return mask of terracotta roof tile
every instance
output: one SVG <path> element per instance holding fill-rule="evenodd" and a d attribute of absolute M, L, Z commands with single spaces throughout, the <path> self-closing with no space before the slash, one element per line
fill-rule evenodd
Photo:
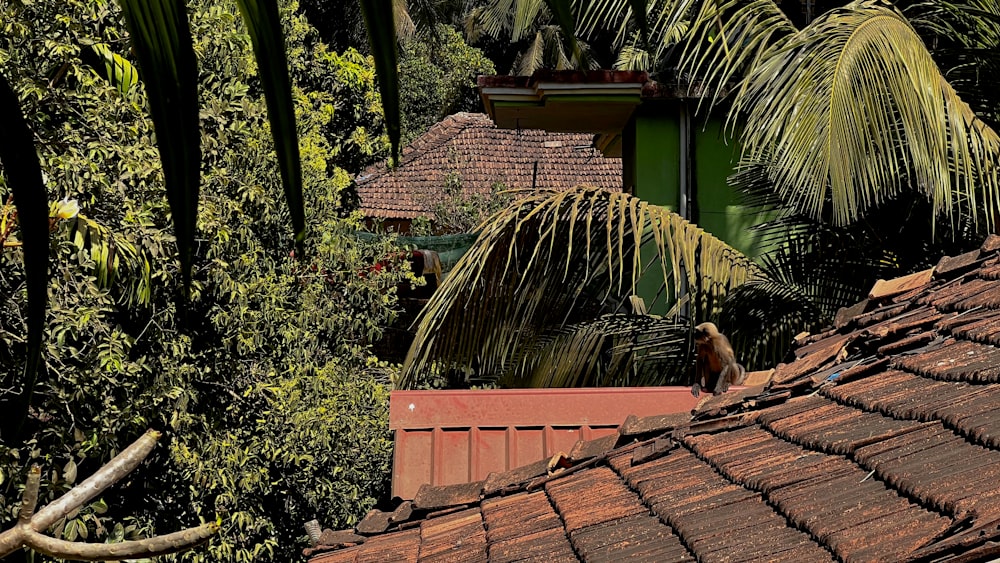
<path fill-rule="evenodd" d="M 642 418 L 631 416 L 623 423 L 620 432 L 622 436 L 631 437 L 657 432 L 661 433 L 679 426 L 690 423 L 692 416 L 688 413 L 674 413 L 672 414 L 651 416 Z"/>
<path fill-rule="evenodd" d="M 531 189 L 534 176 L 537 189 L 566 189 L 582 184 L 620 191 L 622 183 L 621 159 L 604 157 L 592 144 L 592 136 L 588 134 L 553 133 L 539 130 L 498 129 L 485 114 L 457 113 L 439 122 L 403 150 L 399 166 L 394 171 L 381 164 L 370 167 L 357 176 L 357 188 L 364 214 L 369 217 L 411 219 L 420 216 L 434 219 L 433 205 L 443 197 L 449 174 L 458 174 L 463 193 L 487 195 L 496 183 L 502 183 L 506 189 Z"/>
<path fill-rule="evenodd" d="M 875 285 L 869 293 L 869 299 L 883 299 L 894 296 L 922 287 L 931 281 L 935 270 L 932 268 L 890 280 L 878 280 Z"/>
<path fill-rule="evenodd" d="M 480 508 L 474 508 L 438 518 L 425 520 L 420 527 L 420 540 L 419 561 L 424 562 L 448 562 L 463 563 L 486 562 L 486 537 Z"/>
<path fill-rule="evenodd" d="M 435 486 L 425 485 L 419 489 L 412 503 L 414 509 L 429 510 L 437 510 L 457 505 L 474 503 L 479 501 L 485 484 L 484 480 L 471 483 Z"/>
<path fill-rule="evenodd" d="M 971 267 L 979 260 L 981 253 L 980 249 L 976 249 L 967 253 L 953 257 L 946 256 L 941 259 L 935 269 L 939 274 L 946 275 L 966 270 Z"/>
<path fill-rule="evenodd" d="M 982 255 L 944 264 L 946 272 L 920 288 L 867 308 L 861 307 L 835 329 L 799 339 L 794 361 L 777 369 L 770 384 L 702 402 L 695 419 L 682 415 L 629 418 L 614 436 L 577 444 L 580 459 L 564 459 L 572 466 L 549 476 L 546 461 L 494 476 L 452 500 L 465 502 L 450 516 L 428 516 L 418 530 L 393 531 L 367 539 L 366 543 L 313 558 L 313 562 L 355 561 L 393 545 L 412 555 L 415 543 L 435 556 L 461 549 L 468 560 L 511 561 L 536 560 L 569 561 L 746 561 L 980 561 L 1000 554 L 1000 351 L 994 344 L 1000 333 L 1000 272 L 993 274 L 995 256 L 984 250 Z M 434 536 L 421 534 L 438 529 L 448 531 Z M 470 539 L 458 546 L 458 534 Z"/>
<path fill-rule="evenodd" d="M 523 560 L 533 557 L 546 557 L 553 561 L 578 561 L 573 552 L 560 520 L 545 493 L 539 491 L 532 493 L 525 493 L 482 502 L 482 510 L 487 528 L 487 539 L 489 543 L 489 554 L 491 563 Z"/>

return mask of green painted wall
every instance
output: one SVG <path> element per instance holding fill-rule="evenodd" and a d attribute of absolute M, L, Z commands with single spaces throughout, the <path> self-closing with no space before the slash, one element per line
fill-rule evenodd
<path fill-rule="evenodd" d="M 694 147 L 693 168 L 697 206 L 692 218 L 697 224 L 747 255 L 757 256 L 756 236 L 748 229 L 760 221 L 755 213 L 748 213 L 742 205 L 740 194 L 728 186 L 726 181 L 739 159 L 739 148 L 734 139 L 724 136 L 724 116 L 711 116 L 706 123 L 702 118 L 694 120 Z"/>
<path fill-rule="evenodd" d="M 674 210 L 678 210 L 680 178 L 680 150 L 679 105 L 675 102 L 645 103 L 637 109 L 634 121 L 634 137 L 635 195 L 651 203 L 667 206 Z M 623 157 L 628 149 L 623 141 Z"/>
<path fill-rule="evenodd" d="M 623 133 L 623 171 L 634 166 L 634 173 L 624 172 L 624 179 L 628 188 L 630 177 L 634 177 L 634 195 L 650 203 L 667 207 L 675 211 L 679 208 L 680 172 L 680 146 L 679 105 L 675 102 L 663 102 L 654 104 L 647 103 L 637 108 L 635 117 Z M 659 264 L 653 264 L 649 274 L 640 278 L 636 293 L 644 299 L 650 313 L 660 315 L 666 314 L 670 303 L 674 300 L 672 295 L 656 297 L 662 283 Z M 648 265 L 655 256 L 653 249 L 644 249 L 642 255 L 643 264 Z"/>
<path fill-rule="evenodd" d="M 724 137 L 724 117 L 713 116 L 707 119 L 692 116 L 690 123 L 691 144 L 690 165 L 695 201 L 690 211 L 692 221 L 749 256 L 757 256 L 756 236 L 749 230 L 761 218 L 744 210 L 738 193 L 727 185 L 726 180 L 732 173 L 739 156 L 739 148 L 733 139 Z M 680 206 L 681 173 L 680 101 L 665 102 L 647 102 L 638 108 L 634 118 L 623 132 L 623 185 L 643 200 L 678 211 Z M 640 280 L 638 291 L 654 314 L 664 314 L 673 296 L 653 302 L 661 283 L 658 275 L 650 275 Z M 644 264 L 652 257 L 652 253 L 644 253 Z"/>

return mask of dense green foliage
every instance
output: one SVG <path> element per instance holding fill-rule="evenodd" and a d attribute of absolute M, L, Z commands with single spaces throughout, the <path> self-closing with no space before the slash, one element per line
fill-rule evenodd
<path fill-rule="evenodd" d="M 393 251 L 390 242 L 360 242 L 351 235 L 360 221 L 340 204 L 353 172 L 385 156 L 387 150 L 371 60 L 355 52 L 330 53 L 291 3 L 281 5 L 298 114 L 308 232 L 306 257 L 290 257 L 289 221 L 250 43 L 232 2 L 190 2 L 192 32 L 199 61 L 203 166 L 193 291 L 189 300 L 178 299 L 178 270 L 157 152 L 141 85 L 124 86 L 102 71 L 103 57 L 91 46 L 100 44 L 127 60 L 129 52 L 121 16 L 113 2 L 49 1 L 4 4 L 0 11 L 0 60 L 33 127 L 51 195 L 79 200 L 82 216 L 55 225 L 45 361 L 24 444 L 0 441 L 0 526 L 10 526 L 27 465 L 40 462 L 48 471 L 42 499 L 56 497 L 151 426 L 165 431 L 163 443 L 143 469 L 53 531 L 67 538 L 94 541 L 175 530 L 183 525 L 220 518 L 223 533 L 208 546 L 178 558 L 193 561 L 290 561 L 300 556 L 303 521 L 317 518 L 326 526 L 347 526 L 384 494 L 390 446 L 387 424 L 387 377 L 368 347 L 395 315 L 394 287 L 404 276 L 399 269 L 367 274 L 369 266 Z M 0 325 L 0 363 L 6 387 L 14 386 L 24 355 L 24 280 L 17 246 L 0 255 Z M 0 183 L 0 195 L 5 201 L 10 187 Z"/>
<path fill-rule="evenodd" d="M 404 43 L 401 49 L 400 74 L 402 121 L 402 139 L 405 144 L 427 130 L 430 126 L 451 114 L 464 111 L 477 111 L 480 105 L 476 82 L 476 76 L 495 74 L 494 64 L 479 50 L 468 46 L 458 32 L 446 25 L 438 25 L 435 34 L 423 33 L 417 39 Z"/>

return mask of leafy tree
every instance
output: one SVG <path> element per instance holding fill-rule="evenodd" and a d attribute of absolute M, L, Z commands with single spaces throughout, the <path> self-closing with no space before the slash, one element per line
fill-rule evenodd
<path fill-rule="evenodd" d="M 395 316 L 394 286 L 406 277 L 402 268 L 371 270 L 371 265 L 396 252 L 390 241 L 362 242 L 352 235 L 362 218 L 344 214 L 340 201 L 351 180 L 343 166 L 362 167 L 349 160 L 387 152 L 371 59 L 355 53 L 331 54 L 291 3 L 282 6 L 281 20 L 287 42 L 300 149 L 305 221 L 313 235 L 304 241 L 305 252 L 292 259 L 286 229 L 291 213 L 286 205 L 258 69 L 247 32 L 231 3 L 192 2 L 189 18 L 200 70 L 201 191 L 190 296 L 151 289 L 177 286 L 181 276 L 163 188 L 164 176 L 146 109 L 149 94 L 142 79 L 127 89 L 101 68 L 105 59 L 85 56 L 89 45 L 104 44 L 127 63 L 130 53 L 120 11 L 113 3 L 46 1 L 3 6 L 4 38 L 0 57 L 30 123 L 47 183 L 56 194 L 79 202 L 80 216 L 56 222 L 50 250 L 52 269 L 42 362 L 48 376 L 40 378 L 21 442 L 4 435 L 0 448 L 0 526 L 9 527 L 29 463 L 55 468 L 41 476 L 40 501 L 49 502 L 152 426 L 164 430 L 163 448 L 154 451 L 149 466 L 54 526 L 53 533 L 68 540 L 119 541 L 220 519 L 221 533 L 207 548 L 177 557 L 193 561 L 290 561 L 300 556 L 301 523 L 316 517 L 331 527 L 351 525 L 383 494 L 390 450 L 387 422 L 386 369 L 370 354 L 370 345 Z M 10 296 L 0 308 L 0 363 L 6 376 L 19 373 L 27 355 L 24 326 L 26 277 L 21 246 L 10 246 L 0 256 L 0 293 Z M 24 219 L 7 240 L 22 243 Z M 4 181 L 0 194 L 5 201 L 13 186 Z"/>
<path fill-rule="evenodd" d="M 426 32 L 419 35 L 417 39 L 406 42 L 401 46 L 400 67 L 400 85 L 402 126 L 402 142 L 407 143 L 417 137 L 446 116 L 463 111 L 477 111 L 481 105 L 476 87 L 477 75 L 488 75 L 496 72 L 492 62 L 479 50 L 468 46 L 459 33 L 449 26 L 441 24 L 436 27 L 433 34 Z"/>

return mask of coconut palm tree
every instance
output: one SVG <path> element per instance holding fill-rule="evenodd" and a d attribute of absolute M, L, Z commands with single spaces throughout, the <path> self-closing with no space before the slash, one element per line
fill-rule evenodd
<path fill-rule="evenodd" d="M 699 111 L 724 108 L 743 149 L 738 172 L 730 181 L 775 219 L 758 227 L 771 248 L 744 283 L 726 285 L 725 300 L 711 309 L 673 309 L 672 326 L 656 325 L 657 336 L 705 319 L 722 320 L 747 364 L 760 368 L 778 361 L 797 331 L 814 329 L 830 319 L 839 307 L 861 299 L 875 280 L 933 264 L 943 251 L 974 243 L 994 228 L 1000 200 L 1000 140 L 994 130 L 1000 102 L 994 88 L 983 88 L 983 74 L 999 62 L 1000 7 L 990 1 L 905 3 L 902 8 L 877 0 L 860 0 L 804 20 L 799 28 L 774 0 L 611 0 L 575 4 L 575 19 L 560 22 L 565 35 L 586 39 L 613 31 L 623 60 L 641 63 L 663 81 L 682 77 L 717 94 L 704 99 Z M 637 316 L 635 330 L 627 330 L 621 317 L 599 345 L 591 336 L 608 326 L 604 315 L 623 313 L 613 303 L 586 316 L 558 307 L 540 319 L 532 315 L 538 288 L 544 288 L 544 303 L 554 302 L 551 279 L 526 270 L 507 283 L 509 255 L 536 255 L 562 237 L 550 231 L 596 230 L 581 237 L 622 242 L 626 249 L 606 252 L 610 270 L 638 271 L 632 261 L 644 255 L 625 233 L 626 208 L 603 211 L 548 206 L 532 220 L 547 227 L 545 236 L 512 239 L 505 247 L 491 231 L 511 218 L 491 219 L 477 247 L 476 261 L 502 259 L 504 270 L 479 269 L 449 280 L 425 311 L 401 383 L 407 386 L 438 367 L 456 383 L 466 373 L 505 383 L 632 383 L 644 380 L 640 340 L 652 324 Z M 712 284 L 727 262 L 670 262 L 671 268 L 687 268 L 689 297 L 700 297 L 697 284 Z M 661 349 L 660 383 L 683 371 L 690 353 L 676 337 Z M 595 245 L 570 246 L 567 263 L 586 262 Z M 675 238 L 663 255 L 686 256 L 693 249 Z M 942 72 L 933 55 L 944 53 L 953 64 Z M 520 288 L 515 295 L 492 289 L 496 283 Z M 604 350 L 603 371 L 593 366 L 597 350 Z M 532 0 L 507 0 L 507 5 L 530 5 Z M 564 290 L 579 296 L 581 288 L 571 284 Z M 458 326 L 475 326 L 475 330 L 448 332 Z M 546 378 L 540 365 L 561 376 Z M 516 206 L 507 212 L 514 218 L 524 210 Z"/>
<path fill-rule="evenodd" d="M 449 385 L 496 384 L 507 386 L 562 386 L 648 384 L 682 373 L 688 354 L 689 328 L 681 317 L 705 318 L 717 314 L 725 294 L 744 283 L 763 276 L 759 267 L 733 248 L 674 213 L 629 195 L 589 187 L 559 192 L 544 191 L 524 197 L 486 221 L 474 246 L 465 254 L 424 309 L 399 384 L 404 387 L 420 386 L 431 374 L 445 376 Z M 663 300 L 673 308 L 663 317 L 644 314 L 650 305 L 635 296 L 643 279 L 657 279 L 654 301 Z"/>

